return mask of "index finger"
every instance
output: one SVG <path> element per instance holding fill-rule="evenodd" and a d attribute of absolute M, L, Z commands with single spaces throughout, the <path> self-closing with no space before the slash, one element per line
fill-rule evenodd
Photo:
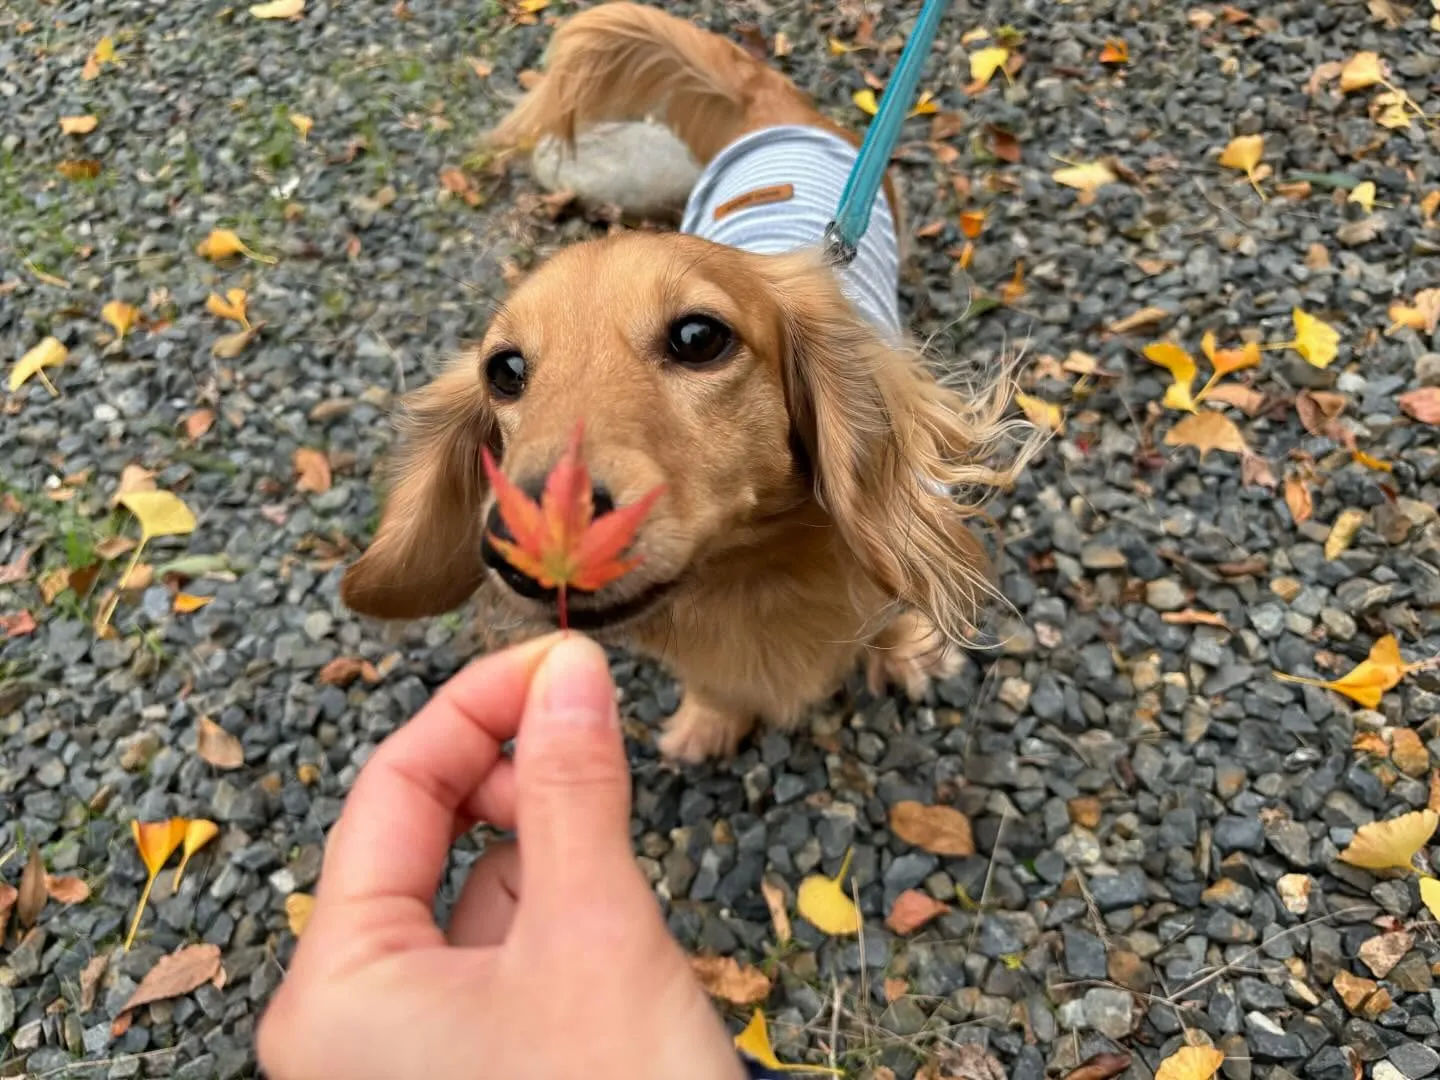
<path fill-rule="evenodd" d="M 362 769 L 327 844 L 317 902 L 412 898 L 422 902 L 427 919 L 452 840 L 457 811 L 472 798 L 500 757 L 502 744 L 516 734 L 533 672 L 558 638 L 554 633 L 473 663 L 445 684 L 410 722 L 386 739 Z"/>

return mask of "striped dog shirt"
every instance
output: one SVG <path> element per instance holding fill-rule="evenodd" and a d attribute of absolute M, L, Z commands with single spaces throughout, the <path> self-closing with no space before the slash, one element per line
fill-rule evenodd
<path fill-rule="evenodd" d="M 780 125 L 749 133 L 728 146 L 707 165 L 689 196 L 679 231 L 757 254 L 779 254 L 822 245 L 826 226 L 834 219 L 844 187 L 858 155 L 856 148 L 830 132 L 803 125 Z M 850 301 L 879 330 L 896 341 L 902 336 L 897 300 L 899 253 L 894 218 L 883 192 L 876 195 L 870 220 L 851 265 L 838 271 L 841 288 Z"/>

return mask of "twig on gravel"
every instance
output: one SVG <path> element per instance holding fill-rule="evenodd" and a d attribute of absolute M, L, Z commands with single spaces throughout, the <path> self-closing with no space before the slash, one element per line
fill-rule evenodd
<path fill-rule="evenodd" d="M 1288 928 L 1267 939 L 1234 960 L 1223 965 L 1210 974 L 1195 980 L 1169 995 L 1169 1001 L 1173 1003 L 1183 995 L 1190 993 L 1220 977 L 1261 952 L 1266 946 L 1291 934 L 1342 915 L 1353 915 L 1359 908 L 1350 908 L 1340 911 L 1334 911 Z M 1376 907 L 1372 911 L 1378 912 L 1380 908 Z"/>
<path fill-rule="evenodd" d="M 1008 820 L 1009 812 L 1007 807 L 1002 813 L 986 874 L 982 889 L 982 893 L 977 903 L 977 915 L 966 950 L 973 952 L 983 920 L 985 905 L 992 882 L 996 855 L 1002 844 L 1004 830 Z"/>
<path fill-rule="evenodd" d="M 837 1052 L 842 1004 L 842 996 L 838 979 L 832 977 L 832 1000 L 830 1033 L 829 1064 L 832 1068 L 838 1067 Z"/>

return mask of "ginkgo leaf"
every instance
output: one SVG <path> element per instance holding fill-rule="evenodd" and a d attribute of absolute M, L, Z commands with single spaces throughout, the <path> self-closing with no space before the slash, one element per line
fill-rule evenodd
<path fill-rule="evenodd" d="M 1351 842 L 1338 856 L 1341 860 L 1355 866 L 1372 870 L 1395 869 L 1410 869 L 1414 855 L 1427 844 L 1440 822 L 1440 813 L 1426 809 L 1405 814 L 1388 820 L 1368 823 L 1357 830 Z"/>
<path fill-rule="evenodd" d="M 309 133 L 313 129 L 314 121 L 310 116 L 298 113 L 290 113 L 288 119 L 292 126 L 295 127 L 302 141 L 307 141 Z"/>
<path fill-rule="evenodd" d="M 114 300 L 103 305 L 101 312 L 101 318 L 115 330 L 118 340 L 123 340 L 131 329 L 137 324 L 141 314 L 139 308 L 134 305 L 122 301 Z"/>
<path fill-rule="evenodd" d="M 59 123 L 62 133 L 68 135 L 84 135 L 93 132 L 98 124 L 98 118 L 89 114 L 83 115 L 64 116 L 60 118 Z"/>
<path fill-rule="evenodd" d="M 1191 390 L 1197 369 L 1194 359 L 1185 350 L 1170 342 L 1155 342 L 1145 347 L 1143 353 L 1147 360 L 1164 368 L 1170 372 L 1173 382 L 1166 390 L 1163 403 L 1166 407 L 1180 411 L 1195 412 L 1197 406 Z"/>
<path fill-rule="evenodd" d="M 175 874 L 172 885 L 172 893 L 178 893 L 185 870 L 191 857 L 219 834 L 219 828 L 216 823 L 203 819 L 192 819 L 187 821 L 183 842 L 182 858 Z"/>
<path fill-rule="evenodd" d="M 1202 339 L 1202 349 L 1217 377 L 1231 374 L 1237 371 L 1259 366 L 1261 362 L 1261 350 L 1257 343 L 1247 343 L 1239 349 L 1230 349 L 1220 350 L 1216 348 L 1216 341 L 1213 333 L 1207 332 Z"/>
<path fill-rule="evenodd" d="M 303 13 L 305 6 L 305 0 L 271 0 L 271 2 L 263 3 L 250 6 L 249 13 L 257 19 L 291 19 L 299 17 Z"/>
<path fill-rule="evenodd" d="M 1375 182 L 1366 180 L 1358 184 L 1350 191 L 1346 201 L 1357 204 L 1367 213 L 1373 212 L 1377 192 Z"/>
<path fill-rule="evenodd" d="M 104 36 L 88 56 L 82 70 L 81 80 L 89 81 L 98 77 L 104 64 L 118 64 L 115 57 L 114 40 L 109 36 Z"/>
<path fill-rule="evenodd" d="M 960 213 L 959 218 L 961 232 L 966 238 L 972 240 L 978 237 L 983 230 L 986 218 L 986 210 L 970 210 Z"/>
<path fill-rule="evenodd" d="M 196 254 L 213 261 L 219 261 L 235 255 L 242 255 L 253 260 L 273 265 L 277 260 L 273 257 L 259 254 L 246 246 L 235 231 L 228 229 L 213 229 L 196 248 Z"/>
<path fill-rule="evenodd" d="M 1318 368 L 1325 368 L 1334 360 L 1338 352 L 1339 334 L 1335 329 L 1316 317 L 1308 314 L 1298 307 L 1292 311 L 1296 337 L 1290 344 L 1308 363 Z"/>
<path fill-rule="evenodd" d="M 179 591 L 175 596 L 172 602 L 172 610 L 177 614 L 188 614 L 197 611 L 213 602 L 216 597 L 210 596 L 202 596 Z"/>
<path fill-rule="evenodd" d="M 628 505 L 595 517 L 590 476 L 580 455 L 584 424 L 577 425 L 568 448 L 550 473 L 539 504 L 509 480 L 496 464 L 487 447 L 482 451 L 482 463 L 491 485 L 502 522 L 512 535 L 508 540 L 488 533 L 487 540 L 505 559 L 543 587 L 557 589 L 559 623 L 562 629 L 568 626 L 567 589 L 573 588 L 593 593 L 639 566 L 640 557 L 621 558 L 642 522 L 666 488 L 658 486 Z"/>
<path fill-rule="evenodd" d="M 870 116 L 875 116 L 878 111 L 878 103 L 874 90 L 867 88 L 855 91 L 852 95 L 852 101 L 861 111 Z"/>
<path fill-rule="evenodd" d="M 239 331 L 222 336 L 212 343 L 211 350 L 212 356 L 221 359 L 233 359 L 240 355 L 243 351 L 258 335 L 264 323 L 257 323 L 246 327 Z"/>
<path fill-rule="evenodd" d="M 1384 693 L 1398 684 L 1410 668 L 1402 659 L 1397 640 L 1393 635 L 1385 635 L 1374 644 L 1365 660 L 1340 679 L 1330 681 L 1275 672 L 1275 677 L 1283 681 L 1328 689 L 1341 693 L 1367 708 L 1375 709 L 1380 704 Z"/>
<path fill-rule="evenodd" d="M 1264 199 L 1264 193 L 1260 190 L 1258 168 L 1264 152 L 1264 136 L 1258 135 L 1237 136 L 1226 147 L 1218 160 L 1221 166 L 1244 172 L 1255 191 Z"/>
<path fill-rule="evenodd" d="M 302 935 L 309 921 L 315 905 L 315 899 L 313 895 L 295 892 L 287 895 L 284 904 L 288 924 L 292 933 L 298 938 Z"/>
<path fill-rule="evenodd" d="M 244 289 L 230 288 L 223 297 L 214 293 L 210 294 L 206 303 L 207 311 L 219 317 L 237 322 L 248 329 L 250 325 L 247 316 L 247 293 Z"/>
<path fill-rule="evenodd" d="M 1408 108 L 1409 98 L 1404 93 L 1397 91 L 1388 91 L 1375 95 L 1371 102 L 1371 116 L 1378 125 L 1390 130 L 1410 129 L 1413 119 Z"/>
<path fill-rule="evenodd" d="M 1435 919 L 1440 921 L 1440 880 L 1427 876 L 1422 876 L 1419 881 L 1419 888 L 1420 898 Z"/>
<path fill-rule="evenodd" d="M 1347 93 L 1368 88 L 1384 82 L 1385 76 L 1382 62 L 1378 54 L 1372 51 L 1363 51 L 1358 53 L 1345 63 L 1340 72 L 1340 84 L 1342 92 Z"/>
<path fill-rule="evenodd" d="M 1052 177 L 1057 183 L 1079 190 L 1088 196 L 1092 196 L 1103 186 L 1116 182 L 1118 177 L 1110 167 L 1101 161 L 1067 166 L 1052 173 Z"/>
<path fill-rule="evenodd" d="M 140 920 L 156 880 L 165 863 L 185 838 L 188 821 L 183 818 L 172 818 L 164 821 L 145 823 L 135 820 L 131 821 L 132 836 L 148 874 L 147 882 L 143 890 L 124 944 L 125 951 L 129 950 L 139 926 Z"/>
<path fill-rule="evenodd" d="M 130 491 L 120 496 L 118 502 L 132 512 L 140 523 L 142 543 L 156 537 L 188 534 L 195 529 L 197 522 L 192 512 L 176 495 L 167 491 Z"/>
<path fill-rule="evenodd" d="M 932 91 L 923 89 L 907 114 L 907 118 L 926 115 L 932 115 L 938 112 L 939 108 Z"/>
<path fill-rule="evenodd" d="M 802 881 L 797 892 L 796 905 L 798 913 L 823 932 L 834 936 L 856 934 L 862 928 L 862 917 L 854 902 L 845 892 L 843 881 L 849 869 L 853 851 L 847 851 L 838 874 L 833 878 L 819 874 L 809 876 Z"/>
<path fill-rule="evenodd" d="M 734 1039 L 734 1046 L 747 1057 L 770 1070 L 815 1073 L 823 1073 L 841 1077 L 844 1073 L 840 1069 L 818 1066 L 783 1064 L 776 1055 L 768 1035 L 768 1026 L 762 1011 L 756 1007 L 749 1023 Z"/>
<path fill-rule="evenodd" d="M 1037 427 L 1054 432 L 1064 432 L 1064 415 L 1059 405 L 1018 391 L 1015 395 L 1015 401 L 1030 422 Z"/>
<path fill-rule="evenodd" d="M 991 46 L 971 54 L 969 59 L 971 78 L 976 89 L 984 88 L 990 81 L 996 72 L 1004 67 L 1010 56 L 1010 49 L 998 46 Z"/>
<path fill-rule="evenodd" d="M 1387 335 L 1403 327 L 1432 335 L 1440 323 L 1440 288 L 1430 288 L 1418 291 L 1412 305 L 1396 304 L 1391 306 L 1388 312 L 1393 324 L 1387 331 Z"/>
<path fill-rule="evenodd" d="M 1234 422 L 1219 412 L 1207 410 L 1184 417 L 1167 432 L 1163 442 L 1168 446 L 1188 446 L 1199 449 L 1201 459 L 1211 450 L 1221 450 L 1243 455 L 1249 450 L 1243 436 Z"/>
<path fill-rule="evenodd" d="M 69 180 L 76 181 L 93 179 L 99 176 L 102 171 L 103 167 L 99 161 L 90 159 L 63 161 L 56 166 L 56 171 Z"/>
<path fill-rule="evenodd" d="M 1226 1059 L 1224 1052 L 1213 1047 L 1195 1046 L 1182 1046 L 1160 1063 L 1154 1074 L 1154 1080 L 1210 1080 Z"/>
<path fill-rule="evenodd" d="M 37 375 L 52 395 L 58 396 L 58 391 L 44 374 L 44 369 L 62 364 L 68 355 L 68 350 L 57 338 L 50 336 L 28 351 L 19 359 L 11 370 L 9 378 L 9 389 L 12 393 L 18 391 L 21 386 L 33 376 Z"/>

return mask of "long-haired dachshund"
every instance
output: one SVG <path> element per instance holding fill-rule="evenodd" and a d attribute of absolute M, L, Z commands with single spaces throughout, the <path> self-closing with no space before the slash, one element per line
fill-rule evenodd
<path fill-rule="evenodd" d="M 1006 380 L 963 394 L 940 383 L 904 339 L 897 311 L 898 205 L 888 182 L 854 263 L 838 271 L 819 256 L 819 243 L 856 155 L 858 139 L 823 116 L 787 79 L 731 43 L 657 9 L 617 1 L 588 10 L 565 21 L 551 43 L 546 73 L 492 134 L 495 145 L 533 151 L 657 116 L 705 170 L 689 194 L 680 233 L 629 232 L 567 248 L 523 280 L 494 317 L 483 340 L 404 402 L 382 521 L 372 545 L 344 577 L 343 599 L 354 610 L 386 618 L 414 618 L 453 610 L 476 594 L 538 628 L 555 623 L 554 595 L 501 559 L 486 535 L 504 534 L 481 468 L 482 448 L 489 448 L 511 481 L 536 494 L 581 420 L 597 510 L 628 503 L 662 483 L 666 490 L 632 544 L 640 568 L 596 592 L 570 598 L 573 625 L 668 662 L 684 683 L 684 700 L 658 742 L 663 754 L 685 762 L 731 753 L 757 720 L 786 726 L 838 687 L 863 654 L 874 685 L 893 680 L 914 697 L 954 669 L 992 577 L 984 551 L 964 524 L 987 492 L 1009 483 L 1029 444 L 1023 422 L 1006 418 Z M 1019 452 L 998 472 L 988 462 L 1018 437 Z"/>

